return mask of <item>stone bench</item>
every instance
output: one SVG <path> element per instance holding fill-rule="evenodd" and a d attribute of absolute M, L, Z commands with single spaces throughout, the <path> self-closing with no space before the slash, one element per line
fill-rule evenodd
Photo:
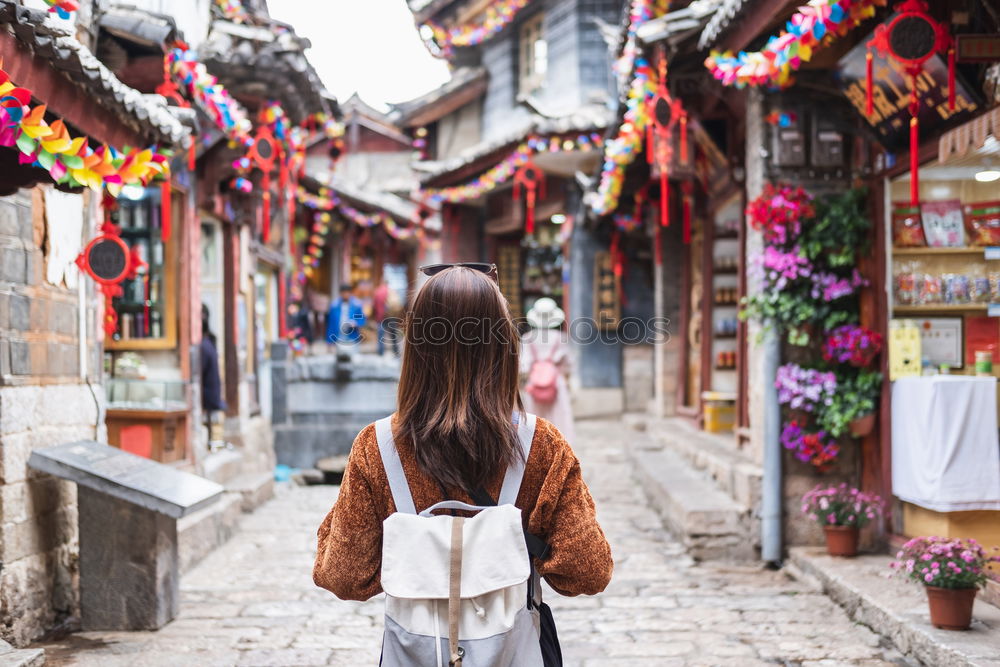
<path fill-rule="evenodd" d="M 78 487 L 81 615 L 83 630 L 148 630 L 160 628 L 177 616 L 179 601 L 178 519 L 219 501 L 224 487 L 208 480 L 103 444 L 83 441 L 33 451 L 28 463 L 29 467 L 76 483 Z"/>

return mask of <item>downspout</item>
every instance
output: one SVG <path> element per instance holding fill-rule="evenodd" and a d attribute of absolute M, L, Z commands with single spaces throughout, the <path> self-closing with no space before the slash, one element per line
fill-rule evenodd
<path fill-rule="evenodd" d="M 772 326 L 764 332 L 760 347 L 762 356 L 761 371 L 764 380 L 763 399 L 763 465 L 761 522 L 762 560 L 771 565 L 778 565 L 782 561 L 783 553 L 782 517 L 783 502 L 782 449 L 780 441 L 780 412 L 774 380 L 780 360 L 780 345 L 778 333 Z"/>

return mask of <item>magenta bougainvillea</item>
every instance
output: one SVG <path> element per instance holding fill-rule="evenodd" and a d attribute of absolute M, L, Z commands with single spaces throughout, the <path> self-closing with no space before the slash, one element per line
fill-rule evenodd
<path fill-rule="evenodd" d="M 760 197 L 753 200 L 747 207 L 747 213 L 751 227 L 763 233 L 765 242 L 769 245 L 785 246 L 798 238 L 801 233 L 803 221 L 815 215 L 811 196 L 802 188 L 782 184 L 778 185 L 768 184 Z"/>
<path fill-rule="evenodd" d="M 783 447 L 793 451 L 795 457 L 800 461 L 811 464 L 819 471 L 825 471 L 831 466 L 838 456 L 840 449 L 837 441 L 830 437 L 825 431 L 807 432 L 797 420 L 791 420 L 785 424 L 780 439 Z"/>

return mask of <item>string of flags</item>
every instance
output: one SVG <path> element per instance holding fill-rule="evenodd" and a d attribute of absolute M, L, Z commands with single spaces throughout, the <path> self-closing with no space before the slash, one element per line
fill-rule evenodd
<path fill-rule="evenodd" d="M 466 47 L 480 44 L 499 33 L 515 18 L 519 11 L 529 4 L 531 0 L 498 0 L 486 7 L 482 21 L 478 23 L 465 24 L 451 28 L 446 28 L 433 22 L 429 21 L 424 24 L 427 28 L 435 45 L 440 49 L 440 54 L 446 57 L 450 55 L 455 47 Z"/>

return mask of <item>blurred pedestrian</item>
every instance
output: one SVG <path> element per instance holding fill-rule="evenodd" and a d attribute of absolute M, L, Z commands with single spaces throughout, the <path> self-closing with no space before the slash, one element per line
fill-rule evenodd
<path fill-rule="evenodd" d="M 328 343 L 340 346 L 351 347 L 357 344 L 361 338 L 361 329 L 364 325 L 366 320 L 361 301 L 353 295 L 353 287 L 349 284 L 341 284 L 339 298 L 332 302 L 328 313 L 326 338 Z"/>
<path fill-rule="evenodd" d="M 380 280 L 373 293 L 372 317 L 376 324 L 377 336 L 377 352 L 379 356 L 384 356 L 387 339 L 395 356 L 399 356 L 398 327 L 395 326 L 401 310 L 401 301 L 397 292 L 389 287 L 386 281 Z"/>
<path fill-rule="evenodd" d="M 527 550 L 533 573 L 519 595 L 504 597 L 508 588 L 491 588 L 478 598 L 460 599 L 456 610 L 445 589 L 444 599 L 419 600 L 388 598 L 383 664 L 402 665 L 430 664 L 451 646 L 440 639 L 456 625 L 458 633 L 491 629 L 489 643 L 465 640 L 469 635 L 458 634 L 469 664 L 562 665 L 552 614 L 540 600 L 539 575 L 563 595 L 597 594 L 609 584 L 613 565 L 609 546 L 595 516 L 595 507 L 570 444 L 551 422 L 524 412 L 518 392 L 519 340 L 508 306 L 496 283 L 496 266 L 486 264 L 424 266 L 430 278 L 417 293 L 408 317 L 396 414 L 363 429 L 353 444 L 337 501 L 318 530 L 318 550 L 313 573 L 315 583 L 346 600 L 366 600 L 384 591 L 382 581 L 426 578 L 411 597 L 416 599 L 448 582 L 449 558 L 461 562 L 461 589 L 465 590 L 466 572 L 476 582 L 476 568 L 488 563 L 495 573 L 506 573 L 516 561 L 490 562 L 490 547 L 511 537 L 490 533 L 482 543 L 464 542 L 471 556 L 454 546 L 457 521 L 451 520 L 451 538 L 430 554 L 426 542 L 412 541 L 409 563 L 395 550 L 383 562 L 383 531 L 398 537 L 402 525 L 416 534 L 428 528 L 414 514 L 449 499 L 475 505 L 488 526 L 490 505 L 516 505 L 525 535 L 514 535 L 514 547 Z M 413 634 L 399 624 L 432 628 L 429 633 Z M 483 651 L 507 656 L 503 663 L 482 657 Z M 505 643 L 515 635 L 528 641 L 515 645 Z M 434 322 L 434 331 L 420 331 L 421 323 Z M 480 323 L 483 335 L 477 335 L 470 323 Z"/>
<path fill-rule="evenodd" d="M 564 342 L 561 327 L 565 320 L 565 314 L 552 298 L 544 297 L 537 300 L 525 316 L 531 328 L 522 336 L 521 372 L 527 377 L 522 396 L 526 409 L 551 421 L 571 441 L 575 434 L 571 399 L 567 379 L 572 369 L 567 347 Z"/>
<path fill-rule="evenodd" d="M 202 303 L 201 312 L 202 336 L 199 348 L 202 407 L 209 438 L 209 447 L 213 450 L 223 445 L 222 421 L 221 417 L 227 406 L 222 396 L 221 381 L 216 336 L 211 330 L 210 321 L 210 311 L 206 305 Z"/>

